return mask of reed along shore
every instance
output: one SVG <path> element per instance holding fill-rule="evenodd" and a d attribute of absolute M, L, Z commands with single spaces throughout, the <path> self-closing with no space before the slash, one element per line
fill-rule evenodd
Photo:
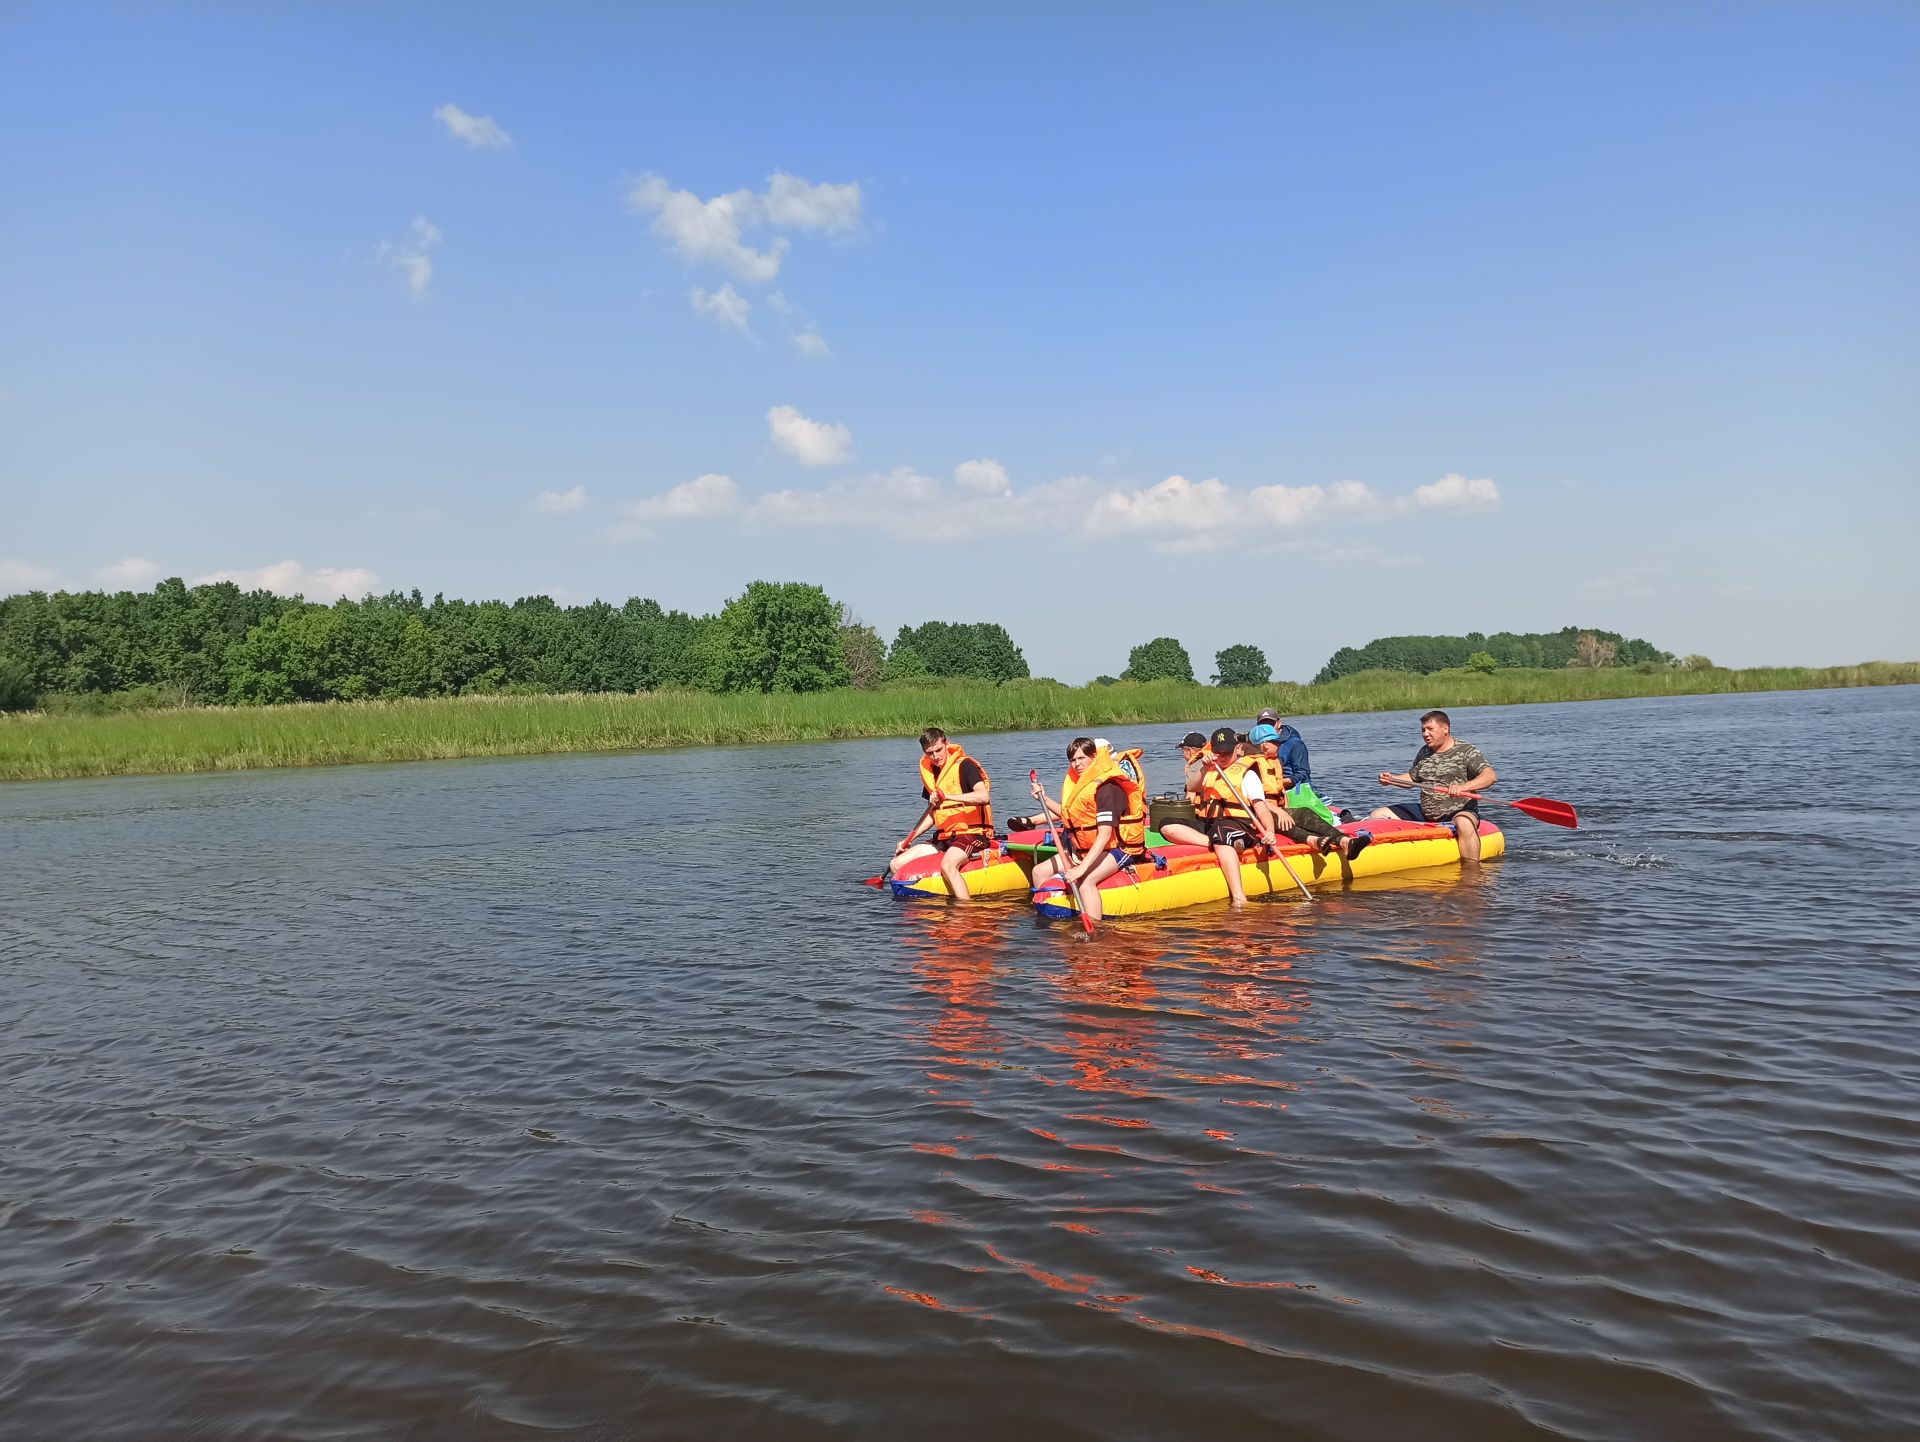
<path fill-rule="evenodd" d="M 248 707 L 190 707 L 100 715 L 29 712 L 0 715 L 0 780 L 52 779 L 593 751 L 614 751 L 913 735 L 932 723 L 958 734 L 1081 727 L 1105 731 L 1134 724 L 1248 718 L 1270 705 L 1287 718 L 1326 714 L 1920 683 L 1920 662 L 1872 662 L 1829 668 L 1586 669 L 1359 673 L 1323 685 L 1279 684 L 1241 689 L 1170 683 L 1067 686 L 1042 680 L 989 685 L 960 682 L 790 695 L 679 692 L 503 695 Z"/>

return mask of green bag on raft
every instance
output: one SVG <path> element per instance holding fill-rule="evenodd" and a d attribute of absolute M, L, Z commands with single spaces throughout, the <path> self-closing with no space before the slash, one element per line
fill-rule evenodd
<path fill-rule="evenodd" d="M 1298 807 L 1306 807 L 1331 825 L 1340 825 L 1339 819 L 1317 794 L 1310 784 L 1302 783 L 1291 788 L 1286 795 L 1285 803 L 1289 808 Z"/>

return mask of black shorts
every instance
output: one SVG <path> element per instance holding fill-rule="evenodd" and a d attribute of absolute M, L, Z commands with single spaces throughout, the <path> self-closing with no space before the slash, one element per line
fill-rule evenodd
<path fill-rule="evenodd" d="M 1447 817 L 1436 819 L 1426 818 L 1420 802 L 1396 803 L 1389 808 L 1398 819 L 1436 825 L 1452 826 L 1456 816 L 1469 814 L 1478 819 L 1478 805 L 1476 801 L 1469 801 L 1460 810 Z"/>
<path fill-rule="evenodd" d="M 1212 845 L 1229 845 L 1239 849 L 1244 849 L 1256 843 L 1250 822 L 1239 818 L 1222 817 L 1205 820 L 1201 826 Z"/>

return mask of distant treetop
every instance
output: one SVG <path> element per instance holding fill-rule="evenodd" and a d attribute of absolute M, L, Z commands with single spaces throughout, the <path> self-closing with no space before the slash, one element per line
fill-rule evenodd
<path fill-rule="evenodd" d="M 1603 630 L 1571 626 L 1553 633 L 1469 633 L 1460 636 L 1412 635 L 1379 638 L 1360 648 L 1344 647 L 1335 652 L 1313 681 L 1320 685 L 1363 670 L 1382 669 L 1424 674 L 1455 668 L 1487 669 L 1516 667 L 1560 669 L 1570 666 L 1672 664 L 1675 657 L 1646 641 Z"/>

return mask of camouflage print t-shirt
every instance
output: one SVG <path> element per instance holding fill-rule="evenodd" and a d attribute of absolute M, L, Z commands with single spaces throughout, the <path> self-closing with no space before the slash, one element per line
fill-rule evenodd
<path fill-rule="evenodd" d="M 1458 786 L 1478 775 L 1488 764 L 1483 754 L 1472 744 L 1456 739 L 1452 747 L 1443 753 L 1423 744 L 1409 770 L 1410 778 L 1422 785 Z M 1468 804 L 1465 799 L 1422 791 L 1420 798 L 1423 814 L 1429 821 L 1440 821 L 1452 817 Z"/>

